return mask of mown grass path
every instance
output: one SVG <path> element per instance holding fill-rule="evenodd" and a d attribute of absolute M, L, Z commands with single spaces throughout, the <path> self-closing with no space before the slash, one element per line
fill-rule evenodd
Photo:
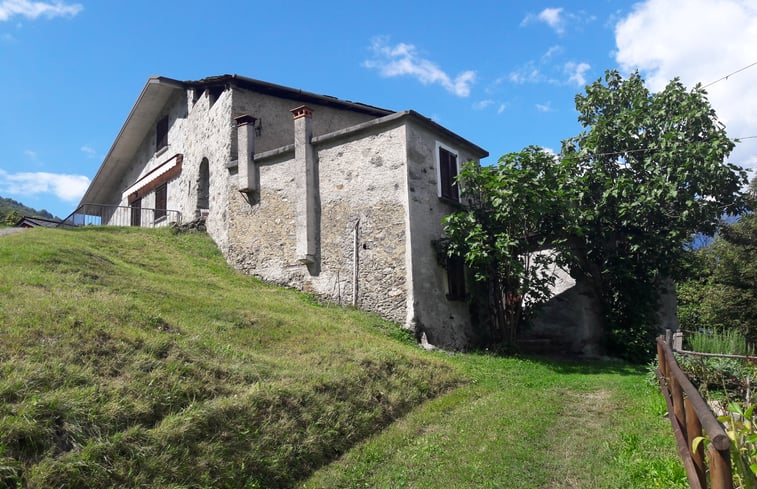
<path fill-rule="evenodd" d="M 658 391 L 646 382 L 646 370 L 618 363 L 586 364 L 520 359 L 509 359 L 483 355 L 459 355 L 449 359 L 470 376 L 474 382 L 427 403 L 381 433 L 349 452 L 342 459 L 318 472 L 300 486 L 304 488 L 336 487 L 405 488 L 667 488 L 686 487 L 685 474 L 677 457 L 670 426 L 665 416 L 665 404 Z"/>

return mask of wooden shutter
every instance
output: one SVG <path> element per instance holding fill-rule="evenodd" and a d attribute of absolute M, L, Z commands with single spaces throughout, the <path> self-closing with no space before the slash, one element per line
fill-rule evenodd
<path fill-rule="evenodd" d="M 445 149 L 440 147 L 439 152 L 440 177 L 441 197 L 459 202 L 458 188 L 455 182 L 455 179 L 457 175 L 457 155 Z"/>
<path fill-rule="evenodd" d="M 155 220 L 166 216 L 167 202 L 167 183 L 165 183 L 155 189 Z"/>
<path fill-rule="evenodd" d="M 465 278 L 465 273 L 464 260 L 460 257 L 448 257 L 447 264 L 448 298 L 457 300 L 464 299 L 466 295 Z"/>
<path fill-rule="evenodd" d="M 158 121 L 156 128 L 156 152 L 160 150 L 168 145 L 168 115 Z"/>
<path fill-rule="evenodd" d="M 141 227 L 141 199 L 136 199 L 130 204 L 131 210 L 131 226 L 137 227 Z"/>

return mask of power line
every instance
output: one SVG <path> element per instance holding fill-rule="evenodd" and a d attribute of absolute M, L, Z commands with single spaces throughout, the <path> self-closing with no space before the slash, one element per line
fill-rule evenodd
<path fill-rule="evenodd" d="M 657 148 L 640 148 L 636 149 L 632 149 L 623 151 L 619 151 L 599 153 L 587 152 L 590 156 L 596 157 L 607 156 L 618 156 L 626 154 L 636 153 L 643 152 L 653 152 L 657 151 Z M 757 135 L 751 136 L 736 138 L 731 138 L 731 141 L 735 142 L 740 141 L 747 139 L 757 139 Z"/>
<path fill-rule="evenodd" d="M 757 65 L 757 62 L 755 62 L 751 64 L 733 72 L 726 75 L 717 80 L 714 81 L 702 87 L 704 89 L 717 83 L 724 80 L 727 80 L 729 77 L 754 66 Z"/>

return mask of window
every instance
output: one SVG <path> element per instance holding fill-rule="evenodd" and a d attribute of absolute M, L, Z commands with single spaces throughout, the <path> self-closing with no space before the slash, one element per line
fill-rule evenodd
<path fill-rule="evenodd" d="M 168 146 L 168 116 L 166 115 L 158 121 L 156 128 L 156 152 Z"/>
<path fill-rule="evenodd" d="M 131 210 L 131 226 L 137 227 L 141 227 L 141 199 L 136 199 L 130 204 Z"/>
<path fill-rule="evenodd" d="M 459 202 L 459 196 L 458 187 L 455 180 L 458 173 L 457 159 L 457 154 L 439 145 L 438 146 L 438 177 L 439 183 L 438 188 L 440 197 L 446 199 Z"/>
<path fill-rule="evenodd" d="M 447 260 L 447 265 L 446 269 L 447 273 L 447 298 L 451 300 L 462 300 L 466 297 L 464 260 L 460 257 L 449 257 Z"/>
<path fill-rule="evenodd" d="M 167 202 L 167 183 L 164 183 L 155 189 L 155 212 L 154 216 L 156 221 L 166 216 Z"/>

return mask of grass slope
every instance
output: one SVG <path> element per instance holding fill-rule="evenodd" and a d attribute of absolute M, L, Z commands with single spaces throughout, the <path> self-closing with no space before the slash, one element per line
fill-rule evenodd
<path fill-rule="evenodd" d="M 652 488 L 687 487 L 660 392 L 646 383 L 646 370 L 618 363 L 582 364 L 421 351 L 395 326 L 359 311 L 321 306 L 301 294 L 269 286 L 231 271 L 207 236 L 122 228 L 94 228 L 75 230 L 32 229 L 0 239 L 0 487 L 341 488 Z"/>
<path fill-rule="evenodd" d="M 646 369 L 619 363 L 580 364 L 467 354 L 456 356 L 449 361 L 468 375 L 472 382 L 424 404 L 385 430 L 354 448 L 338 461 L 314 473 L 300 488 L 365 488 L 382 489 L 405 488 L 544 488 L 683 489 L 688 487 L 684 470 L 677 456 L 671 426 L 665 415 L 666 405 L 658 390 L 646 382 Z"/>
<path fill-rule="evenodd" d="M 69 230 L 32 229 L 0 239 L 0 487 L 287 487 L 423 402 L 460 384 L 463 375 L 441 359 L 433 358 L 413 346 L 390 338 L 397 329 L 376 317 L 350 310 L 320 306 L 293 292 L 268 286 L 230 270 L 210 239 L 203 235 L 113 228 Z"/>

